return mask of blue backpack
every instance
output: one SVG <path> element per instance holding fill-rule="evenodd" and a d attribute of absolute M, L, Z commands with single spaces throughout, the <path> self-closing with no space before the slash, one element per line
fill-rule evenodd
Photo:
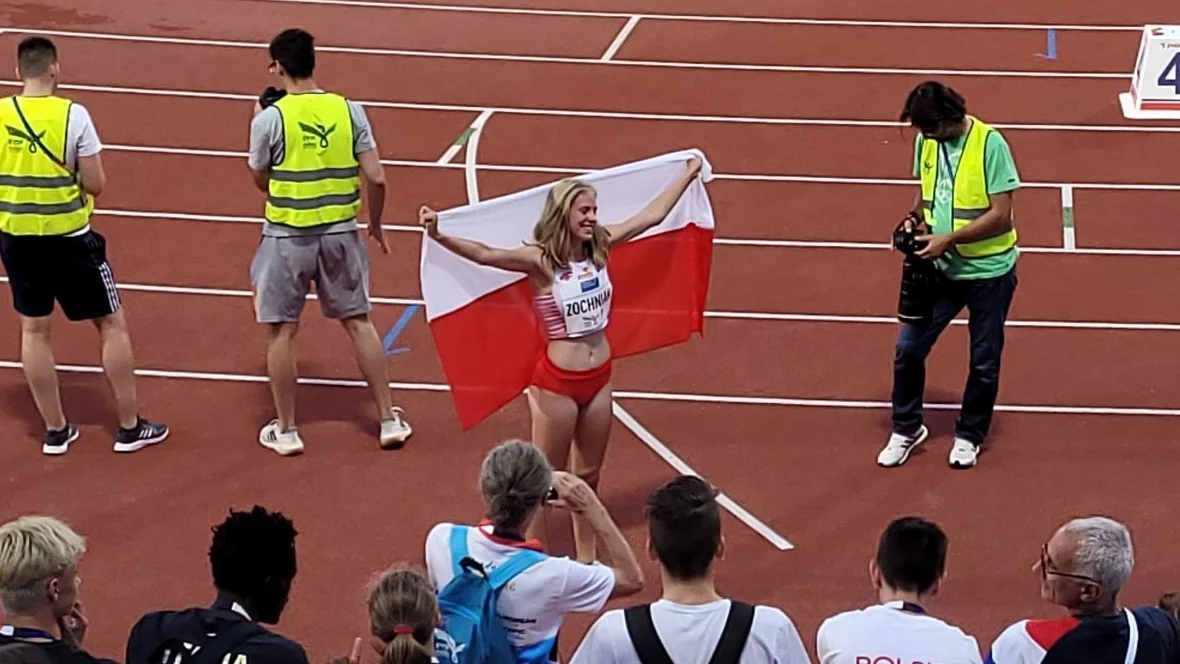
<path fill-rule="evenodd" d="M 437 595 L 444 630 L 453 638 L 457 646 L 457 661 L 461 664 L 510 664 L 516 661 L 516 654 L 497 612 L 497 603 L 501 589 L 519 574 L 545 559 L 545 554 L 525 549 L 520 550 L 488 573 L 481 564 L 469 556 L 467 542 L 469 528 L 462 526 L 452 526 L 450 534 L 450 547 L 454 576 Z"/>

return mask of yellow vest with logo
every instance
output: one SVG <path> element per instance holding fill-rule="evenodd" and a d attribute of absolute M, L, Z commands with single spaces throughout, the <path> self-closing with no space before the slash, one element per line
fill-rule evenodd
<path fill-rule="evenodd" d="M 972 122 L 954 174 L 952 212 L 953 230 L 958 230 L 986 213 L 991 207 L 986 185 L 985 164 L 985 147 L 988 137 L 994 129 L 976 118 L 971 117 Z M 921 193 L 927 226 L 934 229 L 934 201 L 939 170 L 945 167 L 945 158 L 941 158 L 938 141 L 923 138 L 921 148 Z M 1016 246 L 1017 234 L 1015 227 L 1009 222 L 998 234 L 975 242 L 957 244 L 954 251 L 966 258 L 975 258 L 1001 254 Z"/>
<path fill-rule="evenodd" d="M 13 235 L 34 236 L 64 235 L 83 229 L 89 222 L 93 207 L 93 199 L 82 190 L 73 169 L 56 161 L 65 159 L 69 115 L 72 101 L 56 96 L 40 97 L 11 97 L 0 101 L 0 120 L 4 133 L 4 143 L 0 153 L 0 231 Z M 21 118 L 22 112 L 29 128 Z"/>
<path fill-rule="evenodd" d="M 345 222 L 356 218 L 361 202 L 359 167 L 355 154 L 352 121 L 347 101 L 341 96 L 324 91 L 285 95 L 275 105 L 282 116 L 284 151 L 282 162 L 272 165 L 265 216 L 271 223 L 302 228 Z"/>

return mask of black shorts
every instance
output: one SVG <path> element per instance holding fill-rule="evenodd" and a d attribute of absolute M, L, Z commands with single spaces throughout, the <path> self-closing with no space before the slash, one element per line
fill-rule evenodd
<path fill-rule="evenodd" d="M 71 321 L 89 320 L 109 315 L 119 310 L 121 306 L 112 271 L 106 259 L 106 240 L 98 233 L 91 230 L 79 236 L 15 236 L 0 232 L 0 254 L 9 282 L 16 312 L 28 317 L 43 317 L 52 314 L 55 301 L 60 304 L 64 314 Z"/>

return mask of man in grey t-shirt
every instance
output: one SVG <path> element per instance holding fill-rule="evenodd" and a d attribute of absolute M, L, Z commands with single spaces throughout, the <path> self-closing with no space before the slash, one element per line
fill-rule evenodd
<path fill-rule="evenodd" d="M 313 281 L 323 315 L 341 322 L 354 343 L 358 364 L 372 391 L 381 421 L 380 441 L 382 449 L 400 448 L 412 432 L 400 409 L 392 405 L 384 349 L 370 316 L 368 249 L 359 234 L 356 218 L 339 212 L 359 203 L 359 191 L 349 194 L 338 193 L 362 173 L 369 214 L 368 232 L 386 254 L 389 250 L 380 221 L 385 200 L 385 180 L 372 131 L 361 105 L 347 101 L 350 128 L 337 126 L 331 115 L 344 98 L 322 91 L 313 79 L 315 60 L 313 37 L 300 29 L 288 29 L 270 42 L 271 69 L 281 85 L 277 104 L 265 94 L 256 105 L 250 131 L 249 165 L 257 187 L 268 195 L 268 216 L 273 209 L 320 211 L 316 220 L 326 217 L 333 221 L 311 225 L 284 224 L 270 217 L 264 222 L 263 236 L 251 267 L 257 320 L 269 326 L 268 373 L 278 417 L 261 429 L 259 443 L 283 455 L 298 455 L 304 448 L 293 417 L 297 379 L 294 344 L 298 321 Z M 272 180 L 278 184 L 312 183 L 318 194 L 310 198 L 289 198 L 271 188 Z M 313 170 L 293 170 L 278 166 L 300 161 L 305 164 L 321 165 Z M 297 127 L 304 140 L 287 144 L 288 127 Z M 330 146 L 351 136 L 351 153 Z M 341 156 L 353 166 L 339 168 Z M 319 108 L 330 116 L 326 120 L 317 115 Z"/>

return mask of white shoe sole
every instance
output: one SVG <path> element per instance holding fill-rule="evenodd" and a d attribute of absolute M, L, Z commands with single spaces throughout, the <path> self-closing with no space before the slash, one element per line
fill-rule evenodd
<path fill-rule="evenodd" d="M 43 444 L 42 450 L 43 454 L 53 456 L 65 455 L 72 443 L 78 440 L 80 436 L 80 429 L 75 429 L 73 434 L 67 438 L 63 444 L 56 446 L 51 446 Z"/>

